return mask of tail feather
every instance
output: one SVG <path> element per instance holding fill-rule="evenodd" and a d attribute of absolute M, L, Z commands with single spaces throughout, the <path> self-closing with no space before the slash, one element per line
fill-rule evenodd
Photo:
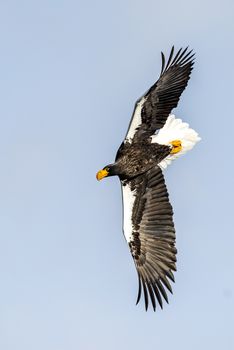
<path fill-rule="evenodd" d="M 175 154 L 171 154 L 159 163 L 160 169 L 165 169 L 171 162 L 173 160 L 184 154 L 188 151 L 193 148 L 196 143 L 202 139 L 198 135 L 198 133 L 189 127 L 188 123 L 184 123 L 181 119 L 177 119 L 174 115 L 169 115 L 169 116 L 163 128 L 159 130 L 159 132 L 151 137 L 152 139 L 152 143 L 157 143 L 167 145 L 172 145 L 170 143 L 174 140 L 180 140 L 182 145 L 182 150 Z"/>

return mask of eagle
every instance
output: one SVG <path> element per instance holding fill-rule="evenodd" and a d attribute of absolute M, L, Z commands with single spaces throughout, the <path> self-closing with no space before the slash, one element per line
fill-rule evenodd
<path fill-rule="evenodd" d="M 177 118 L 171 112 L 178 104 L 181 95 L 188 83 L 193 67 L 195 59 L 193 50 L 180 48 L 176 53 L 173 45 L 167 61 L 161 51 L 162 66 L 159 78 L 142 97 L 137 100 L 126 135 L 116 154 L 115 162 L 106 166 L 95 174 L 98 181 L 109 176 L 118 176 L 121 184 L 123 205 L 123 231 L 136 267 L 139 283 L 138 293 L 136 305 L 144 294 L 145 307 L 147 311 L 150 301 L 155 312 L 157 303 L 163 309 L 163 299 L 168 303 L 167 289 L 172 294 L 170 281 L 175 282 L 173 273 L 176 269 L 176 258 L 177 250 L 175 246 L 176 239 L 173 218 L 173 212 L 163 174 L 163 170 L 176 158 L 190 150 L 201 139 L 198 135 L 188 124 Z"/>

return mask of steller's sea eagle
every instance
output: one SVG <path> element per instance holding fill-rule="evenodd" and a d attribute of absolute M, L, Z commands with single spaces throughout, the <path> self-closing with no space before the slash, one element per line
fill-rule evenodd
<path fill-rule="evenodd" d="M 135 264 L 139 279 L 138 304 L 143 289 L 146 311 L 150 300 L 155 311 L 156 307 L 156 300 L 162 309 L 162 298 L 169 302 L 165 288 L 172 293 L 172 289 L 169 280 L 174 281 L 173 271 L 176 271 L 176 265 L 175 230 L 173 220 L 173 211 L 169 199 L 164 177 L 162 172 L 172 160 L 187 152 L 200 140 L 198 134 L 185 123 L 171 114 L 172 109 L 176 107 L 180 97 L 187 85 L 194 63 L 194 53 L 186 48 L 174 54 L 174 47 L 172 47 L 167 63 L 162 52 L 162 67 L 159 79 L 136 103 L 126 136 L 117 152 L 115 162 L 106 166 L 96 174 L 98 181 L 105 177 L 118 175 L 121 183 L 123 203 L 123 231 Z"/>

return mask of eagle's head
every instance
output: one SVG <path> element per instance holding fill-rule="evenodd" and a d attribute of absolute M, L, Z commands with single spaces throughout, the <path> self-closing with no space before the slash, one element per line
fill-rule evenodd
<path fill-rule="evenodd" d="M 103 179 L 105 177 L 113 176 L 118 175 L 118 172 L 116 164 L 110 164 L 106 166 L 102 169 L 98 171 L 96 175 L 96 179 L 99 181 Z"/>

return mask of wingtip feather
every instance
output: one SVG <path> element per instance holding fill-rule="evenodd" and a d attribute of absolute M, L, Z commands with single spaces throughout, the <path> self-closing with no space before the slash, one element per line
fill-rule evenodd
<path fill-rule="evenodd" d="M 165 57 L 163 53 L 164 52 L 161 52 L 162 66 L 160 75 L 162 75 L 163 71 L 164 71 L 165 63 Z"/>

